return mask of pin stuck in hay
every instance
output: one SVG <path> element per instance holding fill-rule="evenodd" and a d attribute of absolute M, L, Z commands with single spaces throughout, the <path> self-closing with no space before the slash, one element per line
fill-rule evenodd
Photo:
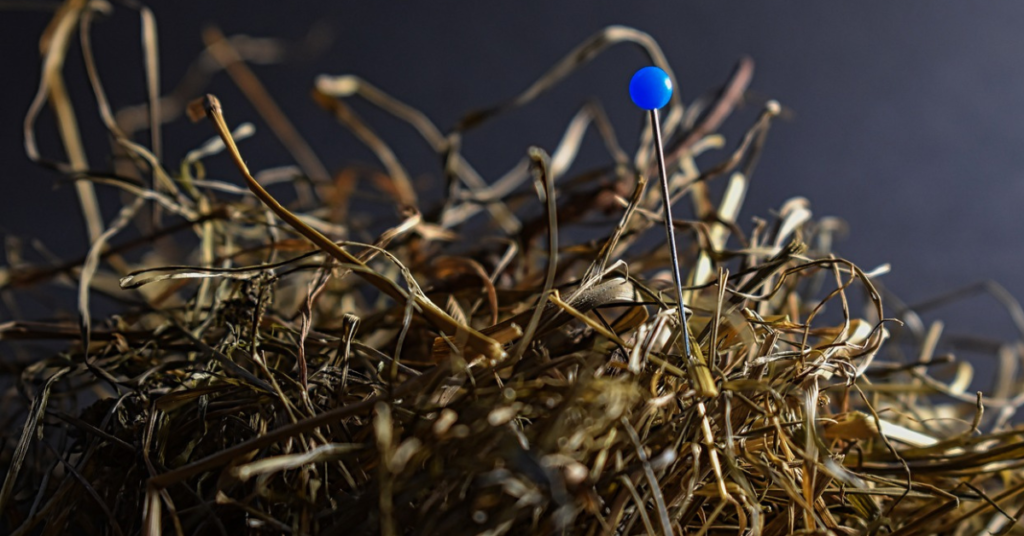
<path fill-rule="evenodd" d="M 513 99 L 469 115 L 445 132 L 420 112 L 356 76 L 322 76 L 313 82 L 313 100 L 378 155 L 383 169 L 372 180 L 396 210 L 373 215 L 383 232 L 372 242 L 351 222 L 361 169 L 329 174 L 247 64 L 274 45 L 210 32 L 190 83 L 160 97 L 154 17 L 142 6 L 148 97 L 146 104 L 114 111 L 105 97 L 88 38 L 93 16 L 106 4 L 68 1 L 43 37 L 43 77 L 25 123 L 28 157 L 73 179 L 92 244 L 82 259 L 11 264 L 0 275 L 7 296 L 52 286 L 75 286 L 79 322 L 14 320 L 1 325 L 3 377 L 0 526 L 10 534 L 750 534 L 1023 534 L 1024 431 L 1015 425 L 1022 389 L 1020 342 L 1001 344 L 995 385 L 973 394 L 970 364 L 938 351 L 943 325 L 923 326 L 917 311 L 884 294 L 876 280 L 887 267 L 866 271 L 830 251 L 837 220 L 812 218 L 809 202 L 796 196 L 769 217 L 740 217 L 741 205 L 780 104 L 748 97 L 753 63 L 743 58 L 724 85 L 686 105 L 677 91 L 661 117 L 670 202 L 692 206 L 695 220 L 676 219 L 688 333 L 683 333 L 671 271 L 653 137 L 648 127 L 638 142 L 620 140 L 597 102 L 581 107 L 554 148 L 529 148 L 520 164 L 500 178 L 481 178 L 459 146 L 476 128 L 532 101 L 608 48 L 627 43 L 674 78 L 666 58 L 648 34 L 615 25 L 595 34 Z M 349 105 L 359 99 L 410 124 L 438 155 L 442 200 L 423 199 L 394 151 Z M 87 167 L 79 133 L 62 77 L 63 63 L 83 61 L 112 147 L 113 170 Z M 257 128 L 194 82 L 225 69 L 270 128 Z M 248 170 L 243 139 L 274 135 L 293 153 L 296 169 Z M 161 151 L 161 125 L 190 116 L 211 140 L 177 161 Z M 740 140 L 726 140 L 718 129 L 739 105 L 763 109 Z M 586 133 L 597 133 L 608 150 L 602 166 L 584 171 L 573 165 Z M 40 111 L 49 106 L 64 149 L 37 147 Z M 127 201 L 115 215 L 101 212 L 94 191 L 117 188 Z M 118 297 L 123 308 L 115 315 L 90 314 L 97 293 Z M 1024 313 L 998 286 L 988 286 L 1021 327 Z M 208 176 L 205 162 L 232 161 L 238 176 Z M 82 58 L 64 57 L 75 37 L 82 37 Z M 596 239 L 580 239 L 582 228 L 601 230 Z"/>

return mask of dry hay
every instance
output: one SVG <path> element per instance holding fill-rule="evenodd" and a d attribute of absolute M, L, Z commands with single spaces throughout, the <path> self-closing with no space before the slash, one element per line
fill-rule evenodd
<path fill-rule="evenodd" d="M 368 174 L 402 216 L 377 215 L 389 228 L 372 243 L 359 243 L 348 225 L 358 169 L 330 176 L 248 67 L 276 43 L 206 32 L 207 47 L 189 80 L 168 96 L 158 97 L 153 14 L 141 7 L 150 104 L 112 111 L 95 70 L 88 36 L 94 12 L 111 6 L 71 0 L 58 12 L 44 39 L 44 77 L 26 123 L 28 156 L 74 180 L 93 241 L 88 256 L 63 262 L 11 262 L 2 273 L 7 296 L 48 285 L 77 286 L 80 323 L 12 321 L 2 325 L 4 375 L 1 526 L 12 534 L 681 534 L 1022 534 L 1024 431 L 1012 427 L 1021 392 L 1019 340 L 997 346 L 1001 370 L 988 394 L 971 394 L 971 366 L 935 351 L 943 326 L 923 327 L 915 310 L 898 305 L 897 317 L 886 317 L 875 280 L 886 268 L 866 272 L 830 251 L 837 221 L 812 219 L 807 200 L 795 197 L 769 219 L 738 220 L 740 206 L 779 104 L 747 98 L 753 64 L 744 58 L 725 85 L 685 106 L 676 95 L 664 122 L 674 201 L 693 205 L 697 220 L 673 222 L 683 235 L 694 358 L 684 360 L 669 282 L 667 248 L 659 237 L 661 197 L 645 180 L 653 171 L 650 132 L 627 154 L 597 102 L 582 106 L 551 155 L 535 147 L 501 179 L 484 181 L 458 148 L 475 127 L 525 105 L 612 45 L 629 42 L 671 73 L 664 56 L 648 34 L 611 26 L 582 44 L 516 98 L 469 116 L 445 133 L 419 112 L 354 75 L 316 79 L 314 100 L 378 154 L 385 171 Z M 200 98 L 202 81 L 224 67 L 292 154 L 300 168 L 250 174 L 234 141 L 254 134 L 213 97 Z M 394 152 L 347 104 L 360 98 L 411 124 L 443 161 L 443 202 L 424 204 Z M 113 171 L 87 168 L 76 125 L 60 69 L 76 34 L 115 156 Z M 160 123 L 180 120 L 186 110 L 217 136 L 178 163 L 162 160 Z M 764 110 L 719 164 L 697 167 L 696 156 L 727 147 L 718 127 L 742 104 Z M 58 161 L 42 156 L 35 143 L 35 123 L 49 102 L 68 158 Z M 588 128 L 599 134 L 608 150 L 605 165 L 579 172 L 572 163 Z M 93 189 L 119 188 L 128 200 L 112 220 L 104 222 Z M 118 315 L 94 319 L 88 298 L 97 292 L 129 302 Z M 204 161 L 233 158 L 245 184 L 206 176 Z M 1020 308 L 996 287 L 990 287 L 1022 326 Z M 295 187 L 285 207 L 263 189 Z M 601 233 L 593 240 L 573 240 L 583 226 Z M 138 237 L 119 238 L 137 225 Z"/>

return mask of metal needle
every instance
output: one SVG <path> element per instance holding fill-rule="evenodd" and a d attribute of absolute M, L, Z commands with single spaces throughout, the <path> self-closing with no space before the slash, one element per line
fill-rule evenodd
<path fill-rule="evenodd" d="M 687 362 L 691 362 L 691 353 L 689 333 L 683 301 L 682 278 L 678 257 L 671 206 L 671 198 L 667 173 L 664 157 L 659 113 L 657 109 L 650 109 L 650 115 L 663 198 L 663 208 L 665 224 L 670 250 L 673 277 L 678 305 L 677 309 L 684 345 L 684 349 Z"/>

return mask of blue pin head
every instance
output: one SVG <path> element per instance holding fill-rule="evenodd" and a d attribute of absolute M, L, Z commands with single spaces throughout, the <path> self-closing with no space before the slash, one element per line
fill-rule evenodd
<path fill-rule="evenodd" d="M 629 91 L 632 100 L 639 107 L 646 110 L 654 110 L 664 107 L 670 100 L 673 90 L 672 81 L 668 74 L 660 68 L 653 66 L 649 66 L 640 69 L 633 76 L 630 82 Z"/>

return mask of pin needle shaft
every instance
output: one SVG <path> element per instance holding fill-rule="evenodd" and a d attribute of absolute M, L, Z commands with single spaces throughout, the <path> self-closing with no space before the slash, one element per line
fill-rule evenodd
<path fill-rule="evenodd" d="M 689 363 L 691 359 L 691 352 L 688 327 L 684 309 L 681 270 L 679 263 L 671 206 L 671 198 L 667 173 L 664 157 L 660 120 L 658 109 L 650 109 L 650 116 L 657 159 L 660 182 L 662 187 L 664 216 L 666 230 L 669 244 L 673 278 L 678 305 L 677 309 L 684 346 L 685 357 Z"/>

